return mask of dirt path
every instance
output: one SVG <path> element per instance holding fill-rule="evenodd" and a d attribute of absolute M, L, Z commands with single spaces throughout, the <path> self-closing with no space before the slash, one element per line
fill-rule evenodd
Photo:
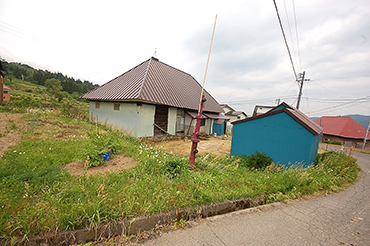
<path fill-rule="evenodd" d="M 207 140 L 201 140 L 198 145 L 199 154 L 203 154 L 210 153 L 217 155 L 230 155 L 231 143 L 231 137 L 226 138 L 220 137 L 212 137 Z M 181 140 L 161 142 L 156 143 L 153 145 L 157 148 L 162 149 L 168 152 L 171 152 L 178 155 L 189 155 L 192 143 L 190 139 L 184 139 L 186 140 Z"/>
<path fill-rule="evenodd" d="M 4 153 L 4 152 L 21 141 L 22 134 L 23 134 L 26 128 L 26 122 L 20 119 L 26 114 L 16 113 L 18 114 L 4 113 L 0 113 L 0 158 Z"/>

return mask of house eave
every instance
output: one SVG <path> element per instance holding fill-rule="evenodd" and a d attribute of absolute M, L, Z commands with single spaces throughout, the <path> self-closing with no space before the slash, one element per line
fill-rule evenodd
<path fill-rule="evenodd" d="M 179 107 L 172 105 L 168 105 L 155 102 L 148 101 L 144 100 L 136 99 L 124 99 L 116 100 L 98 99 L 85 99 L 91 102 L 98 102 L 123 103 L 140 103 L 152 105 L 164 105 L 170 107 L 182 109 L 187 110 L 197 111 L 198 109 L 191 108 L 187 108 Z M 222 113 L 220 112 L 214 111 L 204 110 L 204 112 L 215 113 Z"/>

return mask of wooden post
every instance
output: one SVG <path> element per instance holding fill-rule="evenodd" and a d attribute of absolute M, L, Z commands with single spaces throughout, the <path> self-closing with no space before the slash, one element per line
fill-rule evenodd
<path fill-rule="evenodd" d="M 365 133 L 364 140 L 363 144 L 362 149 L 361 151 L 364 152 L 366 144 L 368 132 L 369 132 L 370 124 L 370 119 Z"/>
<path fill-rule="evenodd" d="M 4 93 L 3 93 L 4 77 L 2 72 L 0 70 L 0 103 L 3 103 Z"/>
<path fill-rule="evenodd" d="M 4 85 L 3 81 L 3 77 L 1 73 L 0 75 L 0 103 L 3 103 L 4 94 L 3 91 L 3 83 Z"/>

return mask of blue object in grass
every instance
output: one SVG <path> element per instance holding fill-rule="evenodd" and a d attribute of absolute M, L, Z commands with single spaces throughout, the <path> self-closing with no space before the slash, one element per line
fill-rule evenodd
<path fill-rule="evenodd" d="M 107 153 L 102 153 L 101 155 L 104 160 L 105 161 L 109 161 L 111 153 L 111 150 L 107 151 Z"/>

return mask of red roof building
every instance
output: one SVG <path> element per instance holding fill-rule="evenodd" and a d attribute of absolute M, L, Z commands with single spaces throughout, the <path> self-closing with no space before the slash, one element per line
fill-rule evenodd
<path fill-rule="evenodd" d="M 318 124 L 323 127 L 323 141 L 340 141 L 344 145 L 350 147 L 355 147 L 359 148 L 362 147 L 363 142 L 366 132 L 366 128 L 365 128 L 355 121 L 350 117 L 346 116 L 324 116 L 314 121 Z M 370 134 L 369 132 L 367 138 L 370 138 Z"/>
<path fill-rule="evenodd" d="M 3 99 L 4 103 L 6 101 L 10 101 L 10 90 L 12 89 L 7 86 L 3 84 Z"/>

